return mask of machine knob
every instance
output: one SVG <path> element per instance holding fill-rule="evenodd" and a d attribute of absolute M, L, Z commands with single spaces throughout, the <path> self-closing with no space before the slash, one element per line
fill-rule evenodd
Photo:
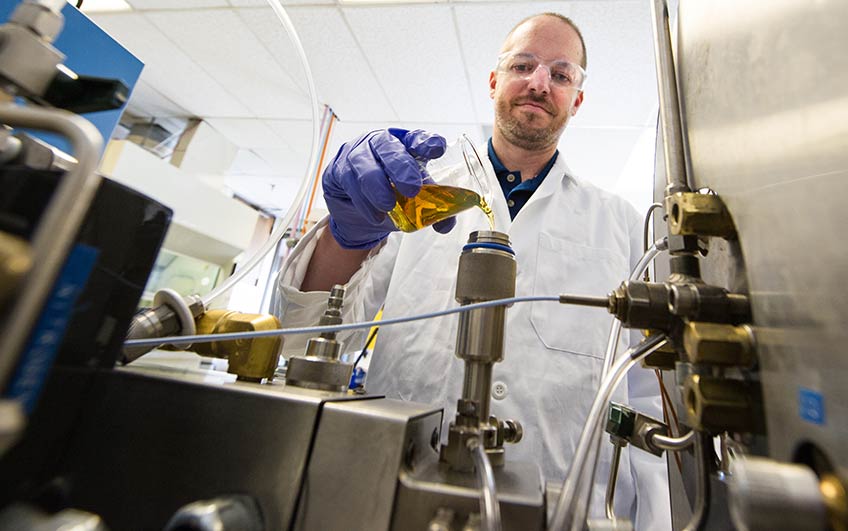
<path fill-rule="evenodd" d="M 823 530 L 828 529 L 827 509 L 820 490 L 818 476 L 809 468 L 802 465 L 782 463 L 770 459 L 746 457 L 734 460 L 730 467 L 729 496 L 730 514 L 735 525 L 741 531 L 780 530 Z"/>
<path fill-rule="evenodd" d="M 181 507 L 168 522 L 165 527 L 165 531 L 262 531 L 264 527 L 260 509 L 257 503 L 253 498 L 246 496 L 228 496 L 194 502 Z"/>

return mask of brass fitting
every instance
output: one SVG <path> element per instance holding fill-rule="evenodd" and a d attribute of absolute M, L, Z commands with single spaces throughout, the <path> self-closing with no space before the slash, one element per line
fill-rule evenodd
<path fill-rule="evenodd" d="M 763 434 L 765 430 L 761 394 L 758 383 L 718 378 L 695 374 L 690 374 L 684 383 L 683 395 L 689 418 L 693 428 L 707 431 L 714 434 L 726 431 Z"/>
<path fill-rule="evenodd" d="M 31 247 L 25 240 L 4 232 L 0 232 L 0 302 L 4 301 L 20 283 L 24 276 L 31 270 L 33 263 Z"/>
<path fill-rule="evenodd" d="M 829 473 L 822 475 L 820 482 L 819 488 L 826 506 L 830 527 L 834 531 L 848 531 L 848 496 L 844 485 L 836 475 Z"/>
<path fill-rule="evenodd" d="M 228 359 L 228 373 L 236 374 L 239 380 L 259 382 L 263 378 L 271 379 L 277 367 L 282 346 L 282 338 L 278 336 L 221 341 L 194 344 L 188 349 L 201 355 Z M 248 314 L 227 310 L 208 310 L 196 320 L 197 334 L 211 334 L 281 329 L 281 323 L 274 315 Z"/>
<path fill-rule="evenodd" d="M 755 362 L 755 348 L 753 335 L 750 328 L 746 325 L 738 326 L 701 322 L 688 322 L 685 327 L 683 333 L 683 342 L 685 351 L 691 363 L 727 366 L 749 367 Z"/>
<path fill-rule="evenodd" d="M 737 239 L 736 229 L 727 209 L 720 198 L 716 195 L 685 192 L 678 192 L 665 198 L 665 208 L 669 216 L 668 226 L 671 234 L 683 236 L 691 235 L 704 236 L 715 236 L 727 239 Z"/>

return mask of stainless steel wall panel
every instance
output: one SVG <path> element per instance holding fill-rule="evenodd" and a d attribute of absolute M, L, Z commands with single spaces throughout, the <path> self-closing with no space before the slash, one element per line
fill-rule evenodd
<path fill-rule="evenodd" d="M 772 457 L 790 461 L 803 442 L 814 441 L 838 466 L 848 466 L 848 393 L 844 384 L 848 377 L 848 357 L 842 352 L 848 341 L 848 301 L 844 274 L 848 269 L 848 249 L 843 240 L 848 224 L 848 90 L 848 44 L 848 2 L 841 0 L 753 0 L 741 3 L 730 0 L 681 1 L 678 22 L 678 67 L 695 184 L 717 191 L 727 205 L 736 223 L 751 298 L 766 408 L 769 452 Z"/>

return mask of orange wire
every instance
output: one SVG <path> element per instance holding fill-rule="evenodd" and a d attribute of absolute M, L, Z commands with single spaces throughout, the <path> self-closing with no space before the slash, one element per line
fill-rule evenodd
<path fill-rule="evenodd" d="M 323 163 L 330 137 L 333 125 L 336 116 L 331 110 L 331 116 L 327 132 L 325 138 L 315 176 L 310 198 L 304 218 L 301 233 L 305 233 L 309 214 L 310 214 L 318 184 Z"/>

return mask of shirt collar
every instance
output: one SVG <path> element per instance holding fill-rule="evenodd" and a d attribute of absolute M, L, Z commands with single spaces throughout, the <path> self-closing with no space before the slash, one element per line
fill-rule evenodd
<path fill-rule="evenodd" d="M 488 156 L 491 162 L 496 175 L 498 176 L 499 180 L 508 173 L 513 173 L 517 174 L 520 172 L 512 172 L 504 166 L 498 157 L 493 147 L 492 138 L 490 138 L 488 142 Z M 537 175 L 536 177 L 527 182 L 532 184 L 533 189 L 538 188 L 538 187 L 548 174 L 554 165 L 558 157 L 559 152 L 557 149 L 552 157 Z"/>

